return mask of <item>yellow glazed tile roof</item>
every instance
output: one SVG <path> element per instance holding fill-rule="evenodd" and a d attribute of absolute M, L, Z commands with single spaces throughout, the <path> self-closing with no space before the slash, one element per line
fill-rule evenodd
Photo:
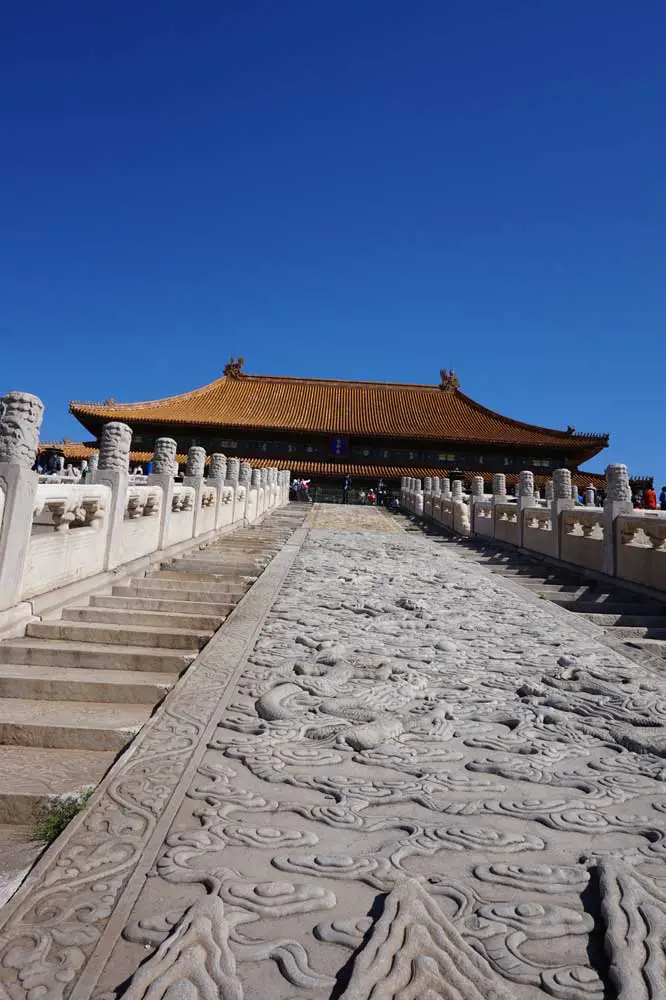
<path fill-rule="evenodd" d="M 505 417 L 480 405 L 457 389 L 445 389 L 439 386 L 246 375 L 225 376 L 197 390 L 158 400 L 128 404 L 71 402 L 69 410 L 87 426 L 98 421 L 121 420 L 135 426 L 141 424 L 179 425 L 319 433 L 345 436 L 467 441 L 547 447 L 569 445 L 573 450 L 592 446 L 598 451 L 606 442 L 605 435 L 582 435 L 536 426 Z"/>

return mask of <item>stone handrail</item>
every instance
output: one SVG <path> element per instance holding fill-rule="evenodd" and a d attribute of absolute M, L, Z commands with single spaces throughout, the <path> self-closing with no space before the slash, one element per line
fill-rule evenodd
<path fill-rule="evenodd" d="M 237 523 L 250 523 L 272 508 L 289 502 L 289 471 L 265 470 L 253 477 L 250 465 L 243 463 L 243 482 L 238 482 L 238 462 L 219 454 L 211 457 L 209 479 L 204 478 L 206 452 L 200 448 L 191 448 L 184 482 L 175 482 L 177 443 L 169 438 L 157 439 L 151 475 L 135 475 L 128 472 L 132 430 L 126 425 L 114 422 L 104 425 L 98 456 L 84 477 L 68 469 L 57 475 L 39 475 L 33 471 L 43 407 L 37 398 L 24 393 L 12 393 L 0 399 L 0 634 L 15 626 L 20 614 L 30 615 L 28 600 L 109 572 L 115 573 L 144 557 L 156 564 L 188 545 L 210 541 Z"/>
<path fill-rule="evenodd" d="M 618 517 L 616 523 L 615 539 L 617 555 L 617 575 L 629 581 L 661 590 L 666 590 L 666 513 L 644 511 Z"/>
<path fill-rule="evenodd" d="M 401 486 L 401 506 L 410 512 L 428 517 L 457 532 L 492 537 L 506 544 L 562 561 L 588 571 L 613 577 L 666 593 L 666 512 L 633 509 L 627 467 L 613 464 L 607 470 L 606 501 L 603 507 L 582 506 L 573 498 L 578 492 L 571 487 L 571 473 L 567 470 L 555 470 L 552 481 L 546 484 L 547 500 L 535 497 L 533 477 L 530 472 L 521 473 L 519 497 L 507 497 L 504 475 L 494 475 L 493 494 L 483 494 L 481 477 L 473 481 L 471 496 L 461 494 L 459 483 L 457 496 L 447 491 L 446 495 L 429 481 L 425 491 L 421 481 L 404 477 Z"/>
<path fill-rule="evenodd" d="M 83 485 L 75 483 L 40 484 L 36 488 L 33 509 L 33 532 L 41 533 L 45 530 L 65 531 L 79 527 L 98 526 L 103 519 L 105 510 L 109 508 L 110 492 L 109 487 L 98 485 Z"/>
<path fill-rule="evenodd" d="M 145 486 L 129 486 L 127 493 L 127 498 L 125 514 L 126 518 L 133 519 L 145 516 L 157 516 L 160 512 L 162 501 L 162 491 L 157 488 Z"/>

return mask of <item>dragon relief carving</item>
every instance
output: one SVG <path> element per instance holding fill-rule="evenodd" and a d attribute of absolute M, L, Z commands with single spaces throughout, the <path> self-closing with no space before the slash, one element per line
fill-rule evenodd
<path fill-rule="evenodd" d="M 53 989 L 55 961 L 78 970 L 96 942 L 102 906 L 110 909 L 204 726 L 223 690 L 225 701 L 177 814 L 106 972 L 116 995 L 141 1000 L 269 995 L 294 998 L 482 1000 L 523 996 L 578 1000 L 604 1000 L 614 989 L 620 1000 L 658 1000 L 663 994 L 666 897 L 666 770 L 656 744 L 666 722 L 665 683 L 540 604 L 529 603 L 446 548 L 406 532 L 346 531 L 312 528 L 231 689 L 213 662 L 189 697 L 174 701 L 178 713 L 161 721 L 151 755 L 138 756 L 111 787 L 113 798 L 88 818 L 85 833 L 54 876 L 63 892 L 57 909 L 49 892 L 34 901 L 34 918 L 46 911 L 40 934 L 63 927 L 66 959 L 50 938 L 0 952 L 2 964 L 44 990 L 44 1000 L 62 1000 Z M 128 985 L 114 968 L 130 955 L 136 961 Z M 91 944 L 73 944 L 83 922 Z"/>
<path fill-rule="evenodd" d="M 642 733 L 649 713 L 661 727 L 666 716 L 660 693 L 646 678 L 630 682 L 625 661 L 540 608 L 528 607 L 497 583 L 411 539 L 319 532 L 305 545 L 296 568 L 283 587 L 189 791 L 192 823 L 168 836 L 154 876 L 177 887 L 197 883 L 222 903 L 239 980 L 250 989 L 286 978 L 296 997 L 361 997 L 509 998 L 513 984 L 565 1000 L 602 1000 L 614 958 L 589 961 L 589 942 L 597 933 L 587 900 L 601 881 L 588 846 L 609 844 L 607 864 L 612 866 L 614 837 L 632 838 L 631 869 L 648 888 L 666 843 L 664 770 L 659 760 L 627 748 L 618 726 Z M 180 912 L 137 920 L 125 930 L 126 939 L 158 946 L 184 919 Z M 606 935 L 619 959 L 629 926 L 605 888 Z M 636 947 L 631 974 L 647 981 L 646 1000 L 657 1000 L 655 974 L 641 968 L 647 950 Z M 654 952 L 663 936 L 656 916 L 645 940 Z M 285 931 L 276 938 L 271 917 L 279 912 Z M 351 967 L 339 949 L 356 952 Z"/>

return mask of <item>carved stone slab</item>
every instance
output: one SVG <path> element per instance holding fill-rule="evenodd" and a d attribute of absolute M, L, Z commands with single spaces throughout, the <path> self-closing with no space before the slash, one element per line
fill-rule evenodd
<path fill-rule="evenodd" d="M 100 995 L 121 996 L 123 979 L 132 974 L 162 997 L 163 985 L 177 982 L 161 958 L 141 964 L 145 955 L 187 934 L 195 905 L 214 897 L 244 996 L 401 1000 L 559 997 L 565 1000 L 599 1000 L 614 994 L 648 1000 L 663 996 L 666 801 L 663 760 L 655 753 L 666 716 L 665 684 L 598 641 L 598 630 L 522 593 L 465 561 L 450 548 L 401 529 L 401 522 L 377 509 L 315 507 L 308 520 L 314 527 L 284 585 L 193 779 L 181 808 L 99 983 Z M 188 978 L 192 999 L 208 995 Z"/>
<path fill-rule="evenodd" d="M 155 721 L 156 736 L 138 747 L 54 866 L 52 860 L 5 924 L 0 969 L 11 1000 L 62 1000 L 251 998 L 377 1000 L 532 1000 L 545 996 L 566 1000 L 660 1000 L 665 993 L 666 873 L 666 681 L 603 644 L 596 629 L 520 592 L 462 558 L 453 547 L 401 528 L 402 521 L 378 510 L 314 508 L 306 541 L 296 540 L 269 568 L 273 581 L 260 598 L 273 606 L 256 613 L 230 666 L 220 646 L 197 666 L 199 680 L 184 701 L 172 701 Z"/>

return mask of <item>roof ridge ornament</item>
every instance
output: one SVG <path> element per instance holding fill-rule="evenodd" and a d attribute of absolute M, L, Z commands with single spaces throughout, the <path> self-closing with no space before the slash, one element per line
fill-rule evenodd
<path fill-rule="evenodd" d="M 243 357 L 234 358 L 232 355 L 228 364 L 224 368 L 223 375 L 233 378 L 238 378 L 243 377 L 244 374 L 242 370 L 245 362 Z"/>
<path fill-rule="evenodd" d="M 459 389 L 460 385 L 460 381 L 453 369 L 449 370 L 444 368 L 440 370 L 440 376 L 441 380 L 440 389 L 448 392 L 452 392 Z"/>

